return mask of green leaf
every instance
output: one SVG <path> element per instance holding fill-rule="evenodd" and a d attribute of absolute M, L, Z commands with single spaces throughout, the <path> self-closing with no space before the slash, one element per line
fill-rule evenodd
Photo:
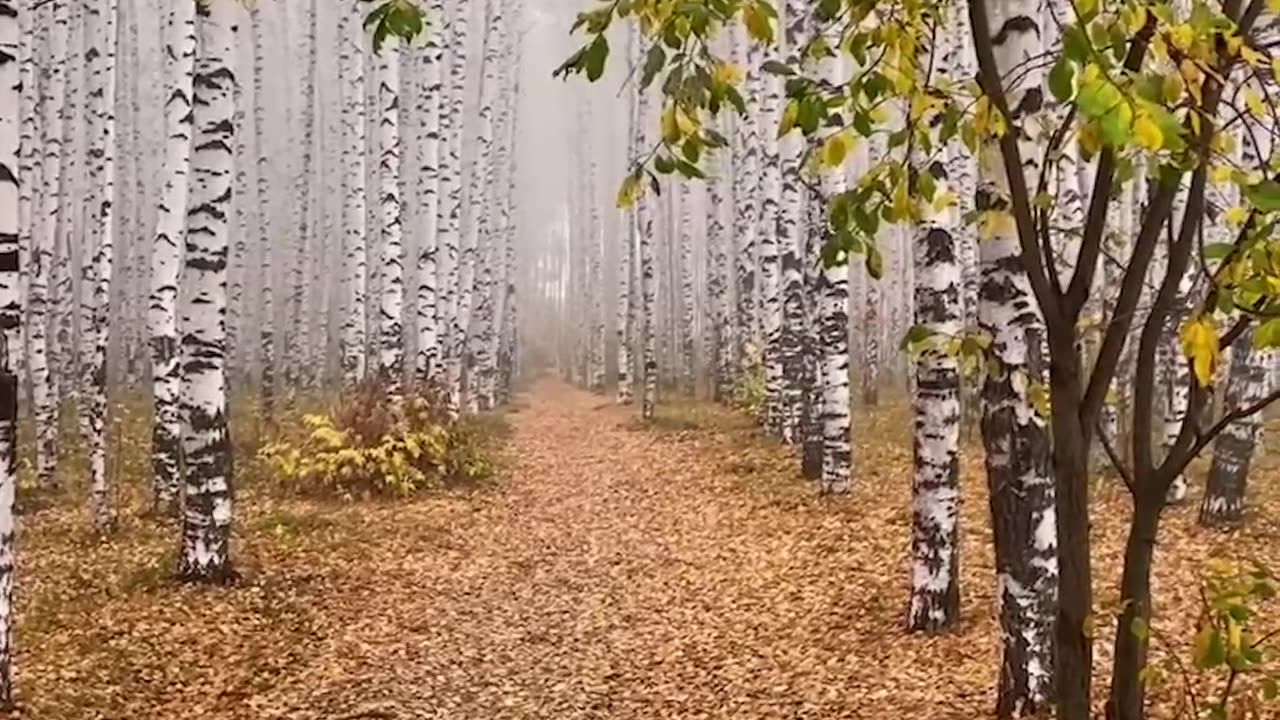
<path fill-rule="evenodd" d="M 821 0 L 818 4 L 817 13 L 820 20 L 825 21 L 829 21 L 835 19 L 839 13 L 842 5 L 842 0 Z"/>
<path fill-rule="evenodd" d="M 609 52 L 609 46 L 606 38 L 603 34 L 598 36 L 588 48 L 584 57 L 585 68 L 588 79 L 593 82 L 602 77 Z"/>
<path fill-rule="evenodd" d="M 1258 184 L 1245 188 L 1245 194 L 1251 204 L 1261 212 L 1272 212 L 1280 210 L 1280 182 L 1273 180 L 1266 180 Z"/>
<path fill-rule="evenodd" d="M 936 181 L 934 175 L 927 169 L 917 174 L 917 191 L 922 198 L 927 201 L 932 202 L 936 193 Z"/>
<path fill-rule="evenodd" d="M 1255 349 L 1271 348 L 1280 346 L 1280 318 L 1273 318 L 1258 326 L 1254 331 L 1252 340 L 1252 344 Z"/>
<path fill-rule="evenodd" d="M 740 115 L 745 115 L 747 111 L 745 101 L 736 88 L 730 87 L 725 90 L 726 98 Z"/>
<path fill-rule="evenodd" d="M 793 68 L 786 64 L 776 60 L 768 60 L 762 66 L 762 70 L 768 73 L 781 76 L 793 76 L 797 73 Z"/>
<path fill-rule="evenodd" d="M 1063 41 L 1064 57 L 1076 62 L 1081 62 L 1090 56 L 1092 46 L 1084 30 L 1078 25 L 1073 25 L 1066 27 L 1063 33 Z"/>
<path fill-rule="evenodd" d="M 1148 622 L 1144 617 L 1133 617 L 1130 628 L 1133 635 L 1140 640 L 1146 640 L 1149 636 L 1150 631 Z"/>
<path fill-rule="evenodd" d="M 676 159 L 676 166 L 679 172 L 687 178 L 696 179 L 705 179 L 705 173 L 700 169 L 694 165 L 682 159 Z"/>
<path fill-rule="evenodd" d="M 1048 80 L 1049 88 L 1054 97 L 1060 102 L 1067 102 L 1074 93 L 1075 65 L 1063 54 L 1058 60 L 1050 72 Z"/>
<path fill-rule="evenodd" d="M 666 54 L 661 45 L 655 42 L 650 48 L 646 56 L 641 78 L 640 89 L 642 90 L 648 88 L 660 70 L 665 66 L 666 60 Z"/>
<path fill-rule="evenodd" d="M 665 175 L 672 173 L 675 169 L 676 165 L 674 159 L 665 155 L 658 155 L 654 160 L 654 168 L 657 173 Z"/>
<path fill-rule="evenodd" d="M 1225 644 L 1221 632 L 1216 628 L 1211 626 L 1203 629 L 1198 633 L 1195 639 L 1193 653 L 1193 660 L 1196 666 L 1202 669 L 1211 669 L 1222 665 L 1226 659 Z"/>
<path fill-rule="evenodd" d="M 936 331 L 923 325 L 914 325 L 905 333 L 900 345 L 900 350 L 907 350 L 913 346 L 936 335 Z"/>
<path fill-rule="evenodd" d="M 697 137 L 690 136 L 683 144 L 682 149 L 682 154 L 689 163 L 697 164 L 701 156 L 701 144 Z"/>
<path fill-rule="evenodd" d="M 871 278 L 875 280 L 881 279 L 883 275 L 883 259 L 878 248 L 874 245 L 868 245 L 867 250 L 865 264 L 866 269 Z"/>

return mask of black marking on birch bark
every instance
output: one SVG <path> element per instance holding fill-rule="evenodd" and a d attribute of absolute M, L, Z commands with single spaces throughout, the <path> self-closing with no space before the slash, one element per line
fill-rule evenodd
<path fill-rule="evenodd" d="M 1031 87 L 1024 92 L 1017 106 L 1011 110 L 1014 119 L 1028 117 L 1040 111 L 1043 106 L 1043 94 L 1040 88 L 1036 87 Z M 1029 159 L 1034 165 L 1034 161 Z"/>
<path fill-rule="evenodd" d="M 1005 210 L 1009 208 L 1010 204 L 1007 198 L 1000 195 L 988 187 L 979 187 L 975 192 L 975 209 L 979 211 L 992 211 Z"/>
<path fill-rule="evenodd" d="M 1006 19 L 999 31 L 992 38 L 993 45 L 997 47 L 1001 46 L 1008 42 L 1014 33 L 1035 33 L 1038 37 L 1040 33 L 1038 24 L 1031 18 L 1025 15 L 1016 15 Z"/>

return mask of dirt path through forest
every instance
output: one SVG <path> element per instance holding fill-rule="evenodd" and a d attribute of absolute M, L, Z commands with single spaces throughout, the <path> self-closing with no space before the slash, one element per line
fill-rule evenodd
<path fill-rule="evenodd" d="M 348 585 L 345 606 L 355 611 L 324 644 L 322 655 L 343 661 L 318 663 L 292 687 L 306 693 L 287 702 L 289 716 L 423 718 L 703 718 L 882 717 L 973 718 L 989 701 L 989 648 L 968 646 L 959 638 L 905 641 L 901 633 L 902 536 L 858 533 L 857 508 L 823 506 L 798 478 L 756 482 L 732 456 L 723 434 L 699 431 L 667 432 L 637 429 L 633 409 L 617 409 L 601 398 L 547 380 L 536 387 L 512 417 L 511 464 L 495 493 L 473 497 L 473 506 L 433 519 L 402 517 L 404 532 L 418 532 L 390 558 L 371 547 L 374 568 Z"/>
<path fill-rule="evenodd" d="M 118 533 L 105 541 L 87 534 L 78 494 L 23 521 L 19 577 L 18 684 L 25 719 L 158 718 L 253 720 L 666 718 L 906 718 L 974 720 L 991 708 L 996 668 L 989 541 L 981 500 L 964 504 L 962 633 L 938 639 L 910 637 L 901 632 L 906 594 L 910 455 L 905 416 L 867 423 L 857 436 L 856 494 L 844 500 L 823 500 L 803 481 L 789 452 L 761 438 L 748 421 L 708 405 L 664 403 L 654 427 L 641 427 L 630 408 L 547 379 L 518 400 L 502 470 L 486 488 L 436 493 L 405 501 L 339 503 L 299 500 L 273 493 L 247 470 L 238 507 L 236 557 L 245 579 L 232 588 L 191 587 L 170 582 L 174 528 L 137 515 L 146 498 L 140 482 Z M 965 462 L 965 487 L 981 487 L 980 465 Z M 141 442 L 130 477 L 145 478 L 145 442 Z"/>
<path fill-rule="evenodd" d="M 962 456 L 961 625 L 957 633 L 937 639 L 902 632 L 907 591 L 911 450 L 907 409 L 893 405 L 859 413 L 855 429 L 855 492 L 845 499 L 822 499 L 797 474 L 793 453 L 763 438 L 748 420 L 708 404 L 663 401 L 655 424 L 641 427 L 635 411 L 548 379 L 532 387 L 509 416 L 512 430 L 498 476 L 483 487 L 430 492 L 409 500 L 344 502 L 301 499 L 278 489 L 250 463 L 240 478 L 234 546 L 243 581 L 224 589 L 184 585 L 171 580 L 176 527 L 139 514 L 146 505 L 146 416 L 135 417 L 121 468 L 120 529 L 104 539 L 87 531 L 80 487 L 72 486 L 46 509 L 22 516 L 19 528 L 16 663 L 19 702 L 24 720 L 390 720 L 796 718 L 967 720 L 990 717 L 998 666 L 991 546 L 980 452 L 968 447 Z M 1195 528 L 1195 501 L 1167 513 L 1155 581 L 1160 612 L 1152 628 L 1185 658 L 1198 610 L 1198 574 L 1209 556 L 1254 557 L 1280 568 L 1275 468 L 1267 466 L 1248 528 L 1230 536 Z M 1102 479 L 1094 491 L 1095 590 L 1100 608 L 1114 606 L 1127 520 L 1127 498 L 1117 482 Z M 1178 683 L 1153 686 L 1154 719 L 1176 717 Z M 1101 624 L 1094 675 L 1105 680 L 1112 628 Z M 1178 670 L 1163 644 L 1155 661 L 1169 678 Z"/>

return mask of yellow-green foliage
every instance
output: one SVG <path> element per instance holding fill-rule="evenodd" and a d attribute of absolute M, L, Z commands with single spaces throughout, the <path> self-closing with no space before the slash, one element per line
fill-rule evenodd
<path fill-rule="evenodd" d="M 487 476 L 492 471 L 477 433 L 470 426 L 447 419 L 433 393 L 424 393 L 403 398 L 398 411 L 390 406 L 380 388 L 366 385 L 349 393 L 327 414 L 304 414 L 297 432 L 265 445 L 257 454 L 275 478 L 302 491 L 329 494 L 406 495 L 453 480 L 475 480 Z"/>

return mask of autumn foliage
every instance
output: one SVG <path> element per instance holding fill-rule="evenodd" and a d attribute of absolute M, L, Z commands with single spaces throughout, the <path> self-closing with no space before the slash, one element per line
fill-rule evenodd
<path fill-rule="evenodd" d="M 444 395 L 435 386 L 420 386 L 397 403 L 388 400 L 388 394 L 378 382 L 366 382 L 346 393 L 325 413 L 302 413 L 295 430 L 262 447 L 257 457 L 271 469 L 269 475 L 300 493 L 346 496 L 408 495 L 455 480 L 475 480 L 487 477 L 492 469 L 479 433 L 471 422 L 450 419 Z"/>

